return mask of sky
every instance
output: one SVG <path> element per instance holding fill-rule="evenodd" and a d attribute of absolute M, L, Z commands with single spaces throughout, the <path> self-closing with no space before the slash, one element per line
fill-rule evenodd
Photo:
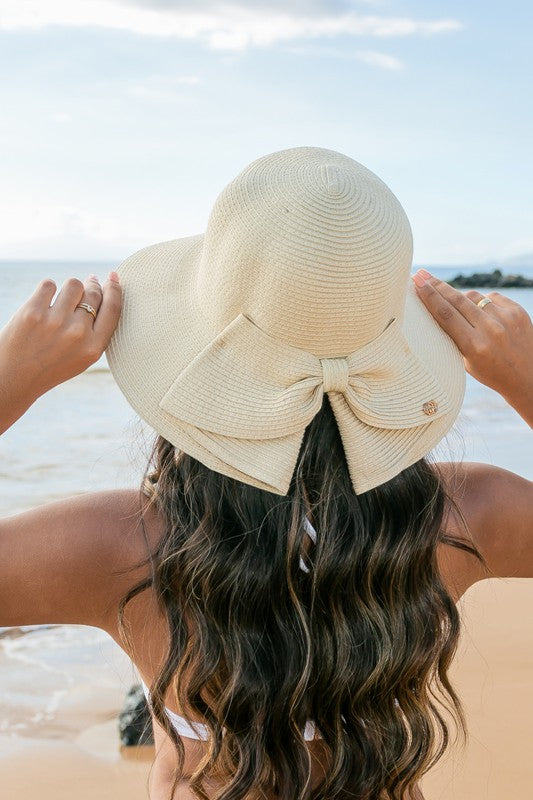
<path fill-rule="evenodd" d="M 119 260 L 148 244 L 203 232 L 214 200 L 223 187 L 256 157 L 288 147 L 317 146 L 343 152 L 375 172 L 396 194 L 412 223 L 415 264 L 479 264 L 533 253 L 533 124 L 531 48 L 533 5 L 527 0 L 506 3 L 483 0 L 280 0 L 186 1 L 175 0 L 0 0 L 0 259 Z"/>

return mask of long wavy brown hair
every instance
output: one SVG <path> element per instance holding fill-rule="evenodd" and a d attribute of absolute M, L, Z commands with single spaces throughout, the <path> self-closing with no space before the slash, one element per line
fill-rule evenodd
<path fill-rule="evenodd" d="M 215 472 L 158 436 L 142 485 L 165 520 L 165 534 L 151 556 L 152 578 L 133 588 L 123 600 L 119 616 L 123 625 L 125 607 L 131 598 L 152 584 L 167 619 L 170 643 L 164 666 L 150 688 L 153 714 L 175 745 L 179 757 L 175 786 L 183 775 L 184 747 L 165 714 L 165 697 L 173 691 L 178 705 L 204 717 L 211 735 L 206 755 L 189 781 L 194 796 L 206 800 L 204 781 L 210 777 L 225 778 L 217 800 L 254 800 L 268 796 L 286 800 L 401 800 L 410 796 L 419 779 L 440 759 L 451 738 L 443 708 L 450 710 L 465 743 L 468 733 L 462 705 L 446 675 L 458 644 L 460 628 L 458 611 L 439 574 L 436 551 L 440 542 L 461 548 L 484 560 L 469 538 L 452 537 L 444 531 L 447 493 L 438 472 L 425 457 L 380 486 L 358 496 L 353 489 L 335 419 L 326 395 L 321 409 L 306 430 L 287 496 L 265 491 Z M 317 789 L 310 788 L 310 755 L 302 733 L 307 720 L 314 720 L 329 755 L 327 773 Z M 317 531 L 316 544 L 304 558 L 308 571 L 301 569 L 306 515 Z"/>

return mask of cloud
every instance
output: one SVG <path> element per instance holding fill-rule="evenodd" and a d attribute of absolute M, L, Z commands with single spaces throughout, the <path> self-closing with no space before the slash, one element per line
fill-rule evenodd
<path fill-rule="evenodd" d="M 277 43 L 305 39 L 330 38 L 341 36 L 360 36 L 384 38 L 420 35 L 424 36 L 460 30 L 464 27 L 457 19 L 420 20 L 407 17 L 393 17 L 361 14 L 352 10 L 353 6 L 339 0 L 328 2 L 317 0 L 308 4 L 297 0 L 268 3 L 234 0 L 230 3 L 204 0 L 195 3 L 164 0 L 145 2 L 138 0 L 60 0 L 27 0 L 23 3 L 18 0 L 2 0 L 2 12 L 0 16 L 0 30 L 38 29 L 50 26 L 107 28 L 127 31 L 140 35 L 158 37 L 170 37 L 199 42 L 214 50 L 241 51 L 251 47 L 267 47 Z"/>
<path fill-rule="evenodd" d="M 376 51 L 367 50 L 354 53 L 354 57 L 370 65 L 393 71 L 398 71 L 404 69 L 404 63 L 394 56 Z"/>
<path fill-rule="evenodd" d="M 122 4 L 128 6 L 135 6 L 152 9 L 179 11 L 190 11 L 192 6 L 196 9 L 216 9 L 231 6 L 235 8 L 246 9 L 252 8 L 265 10 L 278 9 L 289 10 L 313 15 L 317 13 L 329 13 L 350 10 L 354 4 L 348 0 L 265 0 L 226 0 L 117 0 Z M 370 3 L 378 2 L 378 0 L 359 0 L 359 2 Z"/>
<path fill-rule="evenodd" d="M 394 56 L 378 51 L 371 50 L 353 51 L 347 51 L 339 48 L 327 47 L 291 46 L 286 50 L 293 54 L 311 57 L 326 57 L 344 60 L 360 60 L 365 62 L 370 65 L 389 70 L 399 71 L 404 69 L 405 65 L 401 60 Z"/>
<path fill-rule="evenodd" d="M 379 7 L 385 5 L 389 0 L 117 0 L 122 4 L 129 6 L 136 6 L 145 8 L 165 10 L 190 10 L 193 5 L 195 9 L 213 9 L 231 6 L 235 8 L 246 9 L 254 8 L 266 10 L 279 9 L 313 16 L 317 14 L 331 14 L 352 11 L 356 5 Z"/>
<path fill-rule="evenodd" d="M 0 235 L 0 258 L 35 258 L 39 259 L 76 258 L 88 259 L 122 257 L 144 245 L 139 229 L 106 215 L 96 216 L 87 210 L 65 205 L 28 203 L 24 198 L 18 201 L 0 204 L 0 215 L 4 221 Z"/>

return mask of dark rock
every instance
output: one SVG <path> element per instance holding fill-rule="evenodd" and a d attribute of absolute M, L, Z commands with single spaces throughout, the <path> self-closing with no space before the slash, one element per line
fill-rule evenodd
<path fill-rule="evenodd" d="M 533 287 L 533 280 L 518 274 L 503 275 L 500 269 L 495 269 L 491 272 L 477 272 L 467 276 L 459 274 L 447 282 L 457 288 L 476 288 L 480 287 L 499 288 L 526 288 Z"/>
<path fill-rule="evenodd" d="M 123 708 L 119 715 L 119 730 L 121 742 L 123 746 L 153 745 L 153 732 L 150 712 L 141 686 L 137 684 L 131 687 L 126 697 Z"/>

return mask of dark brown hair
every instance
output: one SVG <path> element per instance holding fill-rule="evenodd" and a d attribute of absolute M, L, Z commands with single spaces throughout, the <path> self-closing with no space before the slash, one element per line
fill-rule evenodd
<path fill-rule="evenodd" d="M 459 638 L 459 614 L 438 572 L 437 545 L 443 542 L 463 549 L 484 560 L 470 541 L 444 533 L 447 492 L 438 471 L 424 457 L 381 486 L 357 496 L 353 489 L 335 419 L 326 395 L 321 410 L 306 429 L 290 488 L 286 496 L 261 490 L 212 470 L 158 436 L 144 483 L 165 522 L 165 533 L 152 557 L 153 578 L 131 590 L 123 600 L 120 617 L 131 598 L 152 584 L 168 622 L 170 645 L 164 666 L 150 688 L 154 715 L 176 746 L 179 766 L 176 783 L 183 775 L 184 748 L 164 712 L 165 695 L 174 690 L 178 705 L 204 717 L 211 735 L 207 754 L 189 783 L 194 795 L 205 800 L 204 779 L 225 776 L 219 800 L 254 800 L 268 795 L 285 800 L 403 800 L 449 745 L 449 726 L 441 710 L 449 709 L 466 742 L 466 724 L 461 704 L 447 676 Z M 310 788 L 310 757 L 302 732 L 308 719 L 314 720 L 330 755 L 326 777 L 315 791 Z M 306 514 L 316 529 L 317 541 L 306 558 L 307 572 L 300 568 Z"/>

